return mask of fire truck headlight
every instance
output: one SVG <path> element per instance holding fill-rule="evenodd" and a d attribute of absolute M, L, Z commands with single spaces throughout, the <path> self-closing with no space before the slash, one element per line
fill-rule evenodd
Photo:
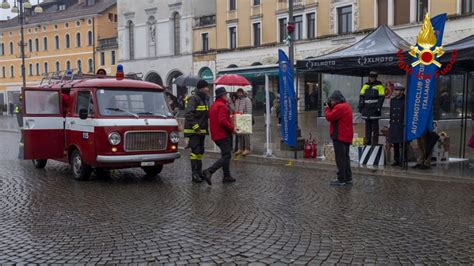
<path fill-rule="evenodd" d="M 109 144 L 110 143 L 112 145 L 117 145 L 121 142 L 121 138 L 120 134 L 116 132 L 113 132 L 108 135 Z"/>
<path fill-rule="evenodd" d="M 170 141 L 173 143 L 178 143 L 180 139 L 179 136 L 178 132 L 171 132 L 170 135 Z"/>

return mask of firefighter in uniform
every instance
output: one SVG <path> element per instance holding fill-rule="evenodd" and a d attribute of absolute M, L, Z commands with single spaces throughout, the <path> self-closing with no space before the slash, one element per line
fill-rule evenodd
<path fill-rule="evenodd" d="M 22 104 L 22 94 L 20 94 L 19 97 L 19 101 L 16 106 L 15 109 L 16 116 L 19 129 L 21 136 L 20 142 L 19 145 L 19 153 L 18 157 L 19 159 L 23 159 L 24 158 L 23 149 L 24 144 L 23 143 L 23 123 Z"/>
<path fill-rule="evenodd" d="M 196 183 L 201 183 L 204 179 L 209 185 L 210 181 L 202 175 L 202 160 L 204 152 L 204 148 L 205 138 L 208 133 L 208 123 L 209 114 L 208 116 L 209 86 L 205 80 L 200 80 L 197 85 L 196 93 L 188 97 L 185 113 L 184 135 L 189 139 L 188 146 L 191 150 L 190 153 L 190 157 L 192 172 L 192 181 Z"/>
<path fill-rule="evenodd" d="M 371 71 L 369 75 L 369 82 L 365 83 L 362 87 L 360 92 L 360 96 L 358 108 L 366 124 L 365 145 L 378 145 L 379 129 L 379 120 L 381 117 L 381 112 L 383 104 L 385 97 L 385 89 L 381 82 L 377 80 L 378 72 Z"/>

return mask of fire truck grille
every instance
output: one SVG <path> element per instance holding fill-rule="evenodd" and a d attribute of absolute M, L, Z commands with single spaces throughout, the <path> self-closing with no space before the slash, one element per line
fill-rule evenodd
<path fill-rule="evenodd" d="M 167 146 L 167 132 L 125 132 L 125 151 L 152 151 L 165 150 Z"/>

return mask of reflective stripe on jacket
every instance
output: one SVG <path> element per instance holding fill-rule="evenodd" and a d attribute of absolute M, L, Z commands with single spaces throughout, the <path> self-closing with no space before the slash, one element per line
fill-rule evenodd
<path fill-rule="evenodd" d="M 208 127 L 209 123 L 208 121 L 209 117 L 208 112 L 207 97 L 205 93 L 196 92 L 196 95 L 193 95 L 188 98 L 185 114 L 184 132 L 185 136 L 193 135 L 198 133 L 204 134 L 208 134 Z"/>

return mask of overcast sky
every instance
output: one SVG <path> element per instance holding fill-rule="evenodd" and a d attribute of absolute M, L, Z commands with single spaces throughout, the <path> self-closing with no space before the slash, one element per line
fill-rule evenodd
<path fill-rule="evenodd" d="M 0 10 L 0 19 L 3 20 L 7 18 L 7 16 L 13 17 L 17 15 L 18 14 L 15 14 L 11 13 L 11 8 L 7 10 L 1 9 Z M 36 5 L 38 3 L 38 1 L 39 0 L 30 0 L 33 5 Z M 13 7 L 14 0 L 8 0 L 9 4 L 10 2 L 11 7 Z M 0 0 L 0 5 L 2 1 L 3 3 L 3 0 Z M 39 3 L 40 2 L 44 1 L 42 0 L 39 1 Z"/>

